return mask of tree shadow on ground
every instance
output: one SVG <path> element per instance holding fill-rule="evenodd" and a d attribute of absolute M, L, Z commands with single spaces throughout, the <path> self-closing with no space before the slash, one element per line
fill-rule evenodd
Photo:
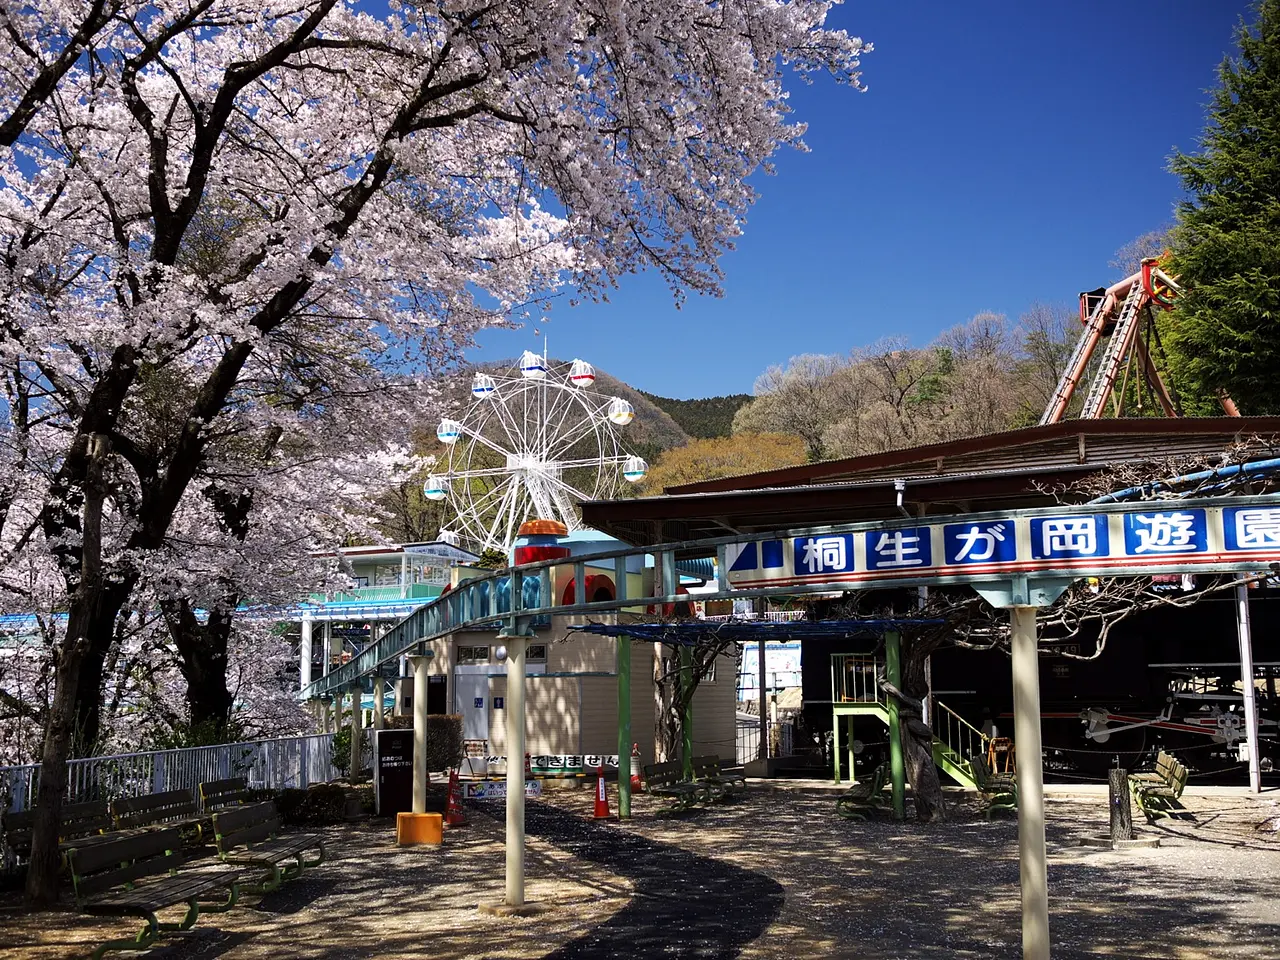
<path fill-rule="evenodd" d="M 754 790 L 741 805 L 712 808 L 694 830 L 643 814 L 633 828 L 647 837 L 707 856 L 757 868 L 785 886 L 785 903 L 772 926 L 743 950 L 743 956 L 831 956 L 869 958 L 1007 957 L 1020 954 L 1021 922 L 1016 820 L 987 821 L 962 808 L 953 822 L 930 824 L 876 819 L 860 823 L 837 818 L 833 798 L 802 795 L 784 798 Z M 1162 849 L 1121 854 L 1078 847 L 1085 833 L 1106 832 L 1105 799 L 1094 809 L 1051 817 L 1048 833 L 1051 928 L 1055 960 L 1100 956 L 1151 957 L 1280 957 L 1280 912 L 1273 899 L 1280 875 L 1280 850 L 1230 850 L 1188 841 Z"/>
<path fill-rule="evenodd" d="M 601 925 L 547 955 L 547 960 L 603 960 L 641 956 L 733 958 L 771 924 L 783 905 L 784 888 L 771 878 L 720 859 L 704 856 L 632 833 L 615 824 L 597 823 L 543 803 L 530 803 L 526 810 L 526 832 L 582 859 L 604 866 L 629 880 L 635 888 L 629 903 Z"/>

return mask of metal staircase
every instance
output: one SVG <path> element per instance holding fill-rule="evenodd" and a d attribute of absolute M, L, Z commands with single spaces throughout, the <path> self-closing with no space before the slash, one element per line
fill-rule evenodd
<path fill-rule="evenodd" d="M 985 761 L 989 737 L 941 702 L 935 700 L 931 724 L 933 730 L 932 755 L 937 767 L 958 784 L 970 789 L 978 789 L 972 763 Z M 840 716 L 872 716 L 888 727 L 890 720 L 886 696 L 879 681 L 884 675 L 884 662 L 878 658 L 860 655 L 838 655 L 833 655 L 833 704 L 836 723 Z"/>

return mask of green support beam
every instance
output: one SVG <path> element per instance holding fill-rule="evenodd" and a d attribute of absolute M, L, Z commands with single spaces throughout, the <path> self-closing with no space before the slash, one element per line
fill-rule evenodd
<path fill-rule="evenodd" d="M 692 696 L 686 694 L 693 686 L 692 647 L 682 643 L 679 648 L 680 662 L 681 694 L 685 697 L 685 705 L 682 720 L 682 746 L 683 776 L 685 780 L 691 780 L 693 776 L 692 754 L 693 750 L 693 711 Z"/>
<path fill-rule="evenodd" d="M 618 812 L 620 821 L 631 818 L 631 793 L 630 768 L 631 746 L 631 642 L 628 636 L 619 636 L 617 641 L 618 719 Z"/>
<path fill-rule="evenodd" d="M 905 818 L 905 772 L 898 699 L 889 695 L 887 702 L 889 721 L 889 735 L 892 800 L 895 819 L 901 820 Z M 885 634 L 886 678 L 896 689 L 901 690 L 900 635 L 895 631 L 889 631 Z"/>

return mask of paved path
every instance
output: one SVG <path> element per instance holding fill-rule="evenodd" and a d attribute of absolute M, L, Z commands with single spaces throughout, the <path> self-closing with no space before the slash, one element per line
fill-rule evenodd
<path fill-rule="evenodd" d="M 652 840 L 617 825 L 599 824 L 544 803 L 530 803 L 526 812 L 526 832 L 581 859 L 604 865 L 634 886 L 631 902 L 602 924 L 548 955 L 548 960 L 602 960 L 658 956 L 674 958 L 734 958 L 769 927 L 783 907 L 784 888 L 774 879 L 730 863 Z"/>

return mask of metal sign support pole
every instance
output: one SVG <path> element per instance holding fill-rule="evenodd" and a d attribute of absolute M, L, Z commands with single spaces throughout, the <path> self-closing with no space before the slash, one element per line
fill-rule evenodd
<path fill-rule="evenodd" d="M 519 907 L 525 904 L 525 783 L 524 756 L 526 749 L 525 726 L 525 678 L 527 638 L 520 636 L 505 637 L 508 650 L 507 686 L 505 707 L 507 726 L 506 732 L 507 776 L 505 856 L 506 862 L 505 904 L 510 907 Z"/>
<path fill-rule="evenodd" d="M 758 756 L 760 760 L 767 760 L 770 754 L 769 745 L 769 731 L 768 718 L 766 664 L 767 641 L 762 635 L 757 642 L 758 689 L 759 717 L 759 738 Z M 837 773 L 837 783 L 839 778 Z"/>
<path fill-rule="evenodd" d="M 1039 671 L 1035 606 L 1015 606 L 1010 608 L 1015 739 L 1017 751 L 1019 859 L 1022 903 L 1023 960 L 1050 960 L 1050 949 L 1040 716 Z"/>
<path fill-rule="evenodd" d="M 412 793 L 413 813 L 418 814 L 425 813 L 427 788 L 427 737 L 426 730 L 428 713 L 427 706 L 428 668 L 432 658 L 428 656 L 412 655 L 407 658 L 413 672 L 413 780 Z"/>
<path fill-rule="evenodd" d="M 1246 741 L 1249 754 L 1249 767 L 1250 789 L 1255 794 L 1261 791 L 1259 748 L 1254 676 L 1251 642 L 1251 622 L 1246 574 L 1239 574 L 1236 590 L 1236 610 L 1242 681 L 1243 707 L 1246 731 Z"/>
<path fill-rule="evenodd" d="M 889 739 L 892 801 L 895 820 L 905 820 L 905 770 L 901 730 L 900 705 L 896 696 L 891 695 L 885 698 L 889 721 Z M 886 662 L 886 680 L 900 691 L 902 683 L 900 660 L 900 634 L 895 631 L 889 631 L 884 634 Z"/>
<path fill-rule="evenodd" d="M 620 821 L 631 818 L 631 643 L 629 637 L 620 635 L 617 639 L 618 725 L 618 812 Z"/>

